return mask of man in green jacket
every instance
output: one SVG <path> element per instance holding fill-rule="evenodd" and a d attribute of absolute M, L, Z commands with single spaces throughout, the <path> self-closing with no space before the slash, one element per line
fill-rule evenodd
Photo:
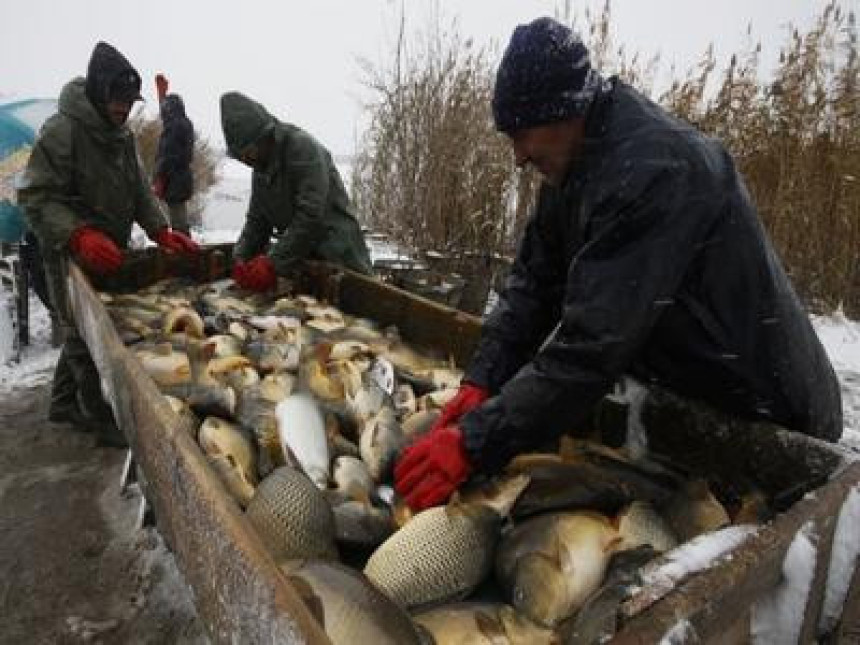
<path fill-rule="evenodd" d="M 253 169 L 251 199 L 244 227 L 234 249 L 235 262 L 233 277 L 240 286 L 257 291 L 265 291 L 276 286 L 276 276 L 286 274 L 306 259 L 325 260 L 368 275 L 372 272 L 368 250 L 342 181 L 329 152 L 310 135 L 294 125 L 278 121 L 260 104 L 237 92 L 229 92 L 220 97 L 222 125 L 229 154 Z"/>
<path fill-rule="evenodd" d="M 170 252 L 195 253 L 198 245 L 182 234 L 171 230 L 142 172 L 133 135 L 126 124 L 133 103 L 140 98 L 141 77 L 121 53 L 105 42 L 98 42 L 91 55 L 86 78 L 76 78 L 66 84 L 60 95 L 58 112 L 45 122 L 33 149 L 17 197 L 42 248 L 50 297 L 63 329 L 65 343 L 55 371 L 49 420 L 95 432 L 100 445 L 122 446 L 126 443 L 101 392 L 99 375 L 85 343 L 77 331 L 69 303 L 67 281 L 70 257 L 91 274 L 104 275 L 115 272 L 122 264 L 122 249 L 126 248 L 135 222 L 161 247 Z"/>

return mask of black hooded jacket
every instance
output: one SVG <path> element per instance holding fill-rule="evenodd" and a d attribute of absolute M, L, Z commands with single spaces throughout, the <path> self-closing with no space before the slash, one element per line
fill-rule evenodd
<path fill-rule="evenodd" d="M 543 186 L 500 300 L 487 321 L 466 379 L 490 389 L 492 398 L 460 420 L 468 453 L 480 470 L 494 471 L 515 454 L 533 448 L 585 423 L 596 403 L 620 376 L 629 374 L 749 419 L 766 419 L 793 430 L 836 442 L 843 432 L 839 385 L 825 352 L 768 239 L 745 186 L 728 153 L 720 144 L 671 116 L 625 83 L 613 81 L 610 90 L 597 96 L 587 119 L 585 148 L 562 187 Z"/>
<path fill-rule="evenodd" d="M 163 100 L 160 107 L 163 129 L 159 140 L 155 165 L 155 176 L 163 175 L 166 181 L 165 200 L 168 204 L 180 203 L 189 200 L 193 193 L 193 175 L 191 167 L 194 144 L 194 131 L 192 122 L 187 118 L 181 97 L 175 94 L 169 94 Z"/>
<path fill-rule="evenodd" d="M 87 97 L 99 113 L 107 120 L 106 106 L 111 99 L 125 100 L 132 102 L 140 98 L 140 92 L 141 80 L 139 74 L 122 53 L 109 44 L 101 41 L 95 46 L 88 63 L 85 90 Z"/>

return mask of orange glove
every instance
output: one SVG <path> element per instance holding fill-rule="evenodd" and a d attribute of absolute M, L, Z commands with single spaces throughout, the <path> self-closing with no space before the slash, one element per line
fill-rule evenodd
<path fill-rule="evenodd" d="M 264 255 L 259 255 L 246 262 L 238 262 L 234 267 L 232 274 L 233 280 L 241 287 L 253 291 L 263 292 L 275 288 L 277 281 L 277 277 L 274 266 L 270 258 Z"/>
<path fill-rule="evenodd" d="M 168 80 L 161 72 L 155 76 L 155 81 L 159 103 L 163 101 L 168 92 Z"/>
<path fill-rule="evenodd" d="M 395 490 L 404 497 L 411 510 L 418 511 L 445 502 L 451 495 L 468 477 L 472 469 L 464 444 L 461 430 L 455 424 L 431 431 L 404 450 L 395 467 Z"/>
<path fill-rule="evenodd" d="M 158 230 L 153 240 L 161 247 L 170 252 L 182 253 L 191 255 L 195 255 L 200 252 L 200 246 L 189 237 L 183 233 L 165 227 Z"/>
<path fill-rule="evenodd" d="M 69 240 L 69 246 L 71 250 L 84 265 L 89 270 L 101 275 L 105 275 L 115 272 L 122 265 L 122 254 L 118 246 L 106 235 L 94 227 L 85 225 L 75 229 Z"/>
<path fill-rule="evenodd" d="M 153 192 L 159 199 L 164 200 L 166 192 L 166 177 L 162 174 L 158 174 L 155 178 L 152 184 L 152 188 Z"/>

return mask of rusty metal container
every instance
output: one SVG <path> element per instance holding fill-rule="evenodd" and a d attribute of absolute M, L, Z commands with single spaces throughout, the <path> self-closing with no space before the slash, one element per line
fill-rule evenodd
<path fill-rule="evenodd" d="M 623 607 L 624 619 L 611 643 L 659 643 L 683 621 L 688 642 L 749 643 L 752 605 L 780 584 L 785 553 L 801 528 L 817 535 L 815 573 L 805 605 L 800 642 L 816 642 L 835 524 L 848 492 L 860 489 L 860 464 L 838 447 L 763 425 L 754 432 L 711 417 L 702 418 L 678 400 L 654 398 L 644 404 L 641 415 L 650 448 L 699 472 L 725 478 L 745 477 L 785 501 L 786 510 L 706 568 L 670 586 L 655 584 L 641 588 Z M 329 642 L 209 466 L 200 450 L 132 354 L 123 346 L 92 283 L 75 267 L 71 267 L 70 294 L 77 324 L 94 357 L 107 395 L 147 479 L 147 490 L 162 532 L 175 554 L 180 569 L 193 591 L 197 609 L 214 643 L 325 643 Z M 480 320 L 438 303 L 348 271 L 315 264 L 302 275 L 297 288 L 331 302 L 347 312 L 398 326 L 404 339 L 418 346 L 445 350 L 461 365 L 468 361 L 480 334 Z M 128 259 L 120 276 L 98 288 L 133 290 L 174 274 L 209 280 L 223 277 L 230 264 L 230 246 L 210 247 L 194 262 L 148 250 Z M 855 570 L 842 617 L 829 642 L 844 642 L 857 635 L 860 622 L 860 577 Z"/>

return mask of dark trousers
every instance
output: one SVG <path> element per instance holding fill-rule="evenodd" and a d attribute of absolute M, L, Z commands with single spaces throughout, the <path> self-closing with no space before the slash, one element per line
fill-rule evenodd
<path fill-rule="evenodd" d="M 20 252 L 21 260 L 28 274 L 30 283 L 41 302 L 49 311 L 53 311 L 48 289 L 47 281 L 43 264 L 42 255 L 37 239 L 32 232 L 28 232 L 25 236 L 24 241 L 20 248 Z"/>

